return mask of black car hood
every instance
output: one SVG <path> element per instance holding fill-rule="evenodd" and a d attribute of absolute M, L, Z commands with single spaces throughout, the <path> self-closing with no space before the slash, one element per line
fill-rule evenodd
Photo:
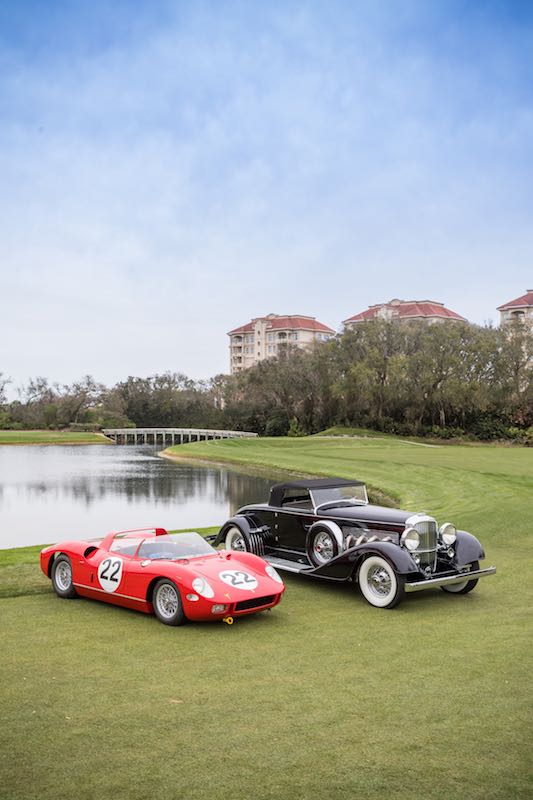
<path fill-rule="evenodd" d="M 387 524 L 403 526 L 408 518 L 413 515 L 412 512 L 408 512 L 397 509 L 375 505 L 358 505 L 356 506 L 346 506 L 321 509 L 318 510 L 318 515 L 330 518 L 337 518 Z"/>

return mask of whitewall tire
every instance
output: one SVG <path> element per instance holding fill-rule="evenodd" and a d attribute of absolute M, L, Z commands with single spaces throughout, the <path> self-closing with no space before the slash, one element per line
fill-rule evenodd
<path fill-rule="evenodd" d="M 227 531 L 225 539 L 225 549 L 229 551 L 246 552 L 247 550 L 246 540 L 241 530 L 236 526 L 232 526 Z"/>
<path fill-rule="evenodd" d="M 379 608 L 393 608 L 402 600 L 404 593 L 404 581 L 395 571 L 389 562 L 380 556 L 371 555 L 362 562 L 358 572 L 358 582 L 363 597 L 372 605 Z"/>
<path fill-rule="evenodd" d="M 470 580 L 466 580 L 458 583 L 441 586 L 441 589 L 447 593 L 458 594 L 464 594 L 468 593 L 474 589 L 478 582 L 478 579 L 474 579 Z M 479 562 L 477 561 L 471 564 L 471 569 L 475 570 L 479 569 Z"/>

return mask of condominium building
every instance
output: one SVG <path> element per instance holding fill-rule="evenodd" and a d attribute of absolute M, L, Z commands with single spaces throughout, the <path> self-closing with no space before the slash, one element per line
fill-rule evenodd
<path fill-rule="evenodd" d="M 343 321 L 343 325 L 348 328 L 359 323 L 375 319 L 408 321 L 406 320 L 423 320 L 429 323 L 437 323 L 452 320 L 466 322 L 465 318 L 445 307 L 443 303 L 430 300 L 406 301 L 398 299 L 393 299 L 388 302 L 370 306 L 365 310 Z"/>
<path fill-rule="evenodd" d="M 327 340 L 336 332 L 313 317 L 300 315 L 284 315 L 268 314 L 267 316 L 254 318 L 249 322 L 229 332 L 230 342 L 230 370 L 232 374 L 252 366 L 264 359 L 278 355 L 288 344 L 303 347 L 311 347 L 314 342 Z"/>
<path fill-rule="evenodd" d="M 500 324 L 506 324 L 515 321 L 521 321 L 526 322 L 533 327 L 533 290 L 527 290 L 524 295 L 501 306 L 497 309 L 500 313 Z"/>

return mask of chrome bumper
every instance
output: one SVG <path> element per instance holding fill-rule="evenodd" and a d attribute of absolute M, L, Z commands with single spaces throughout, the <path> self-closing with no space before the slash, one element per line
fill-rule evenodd
<path fill-rule="evenodd" d="M 477 579 L 483 577 L 496 573 L 496 567 L 492 566 L 484 569 L 473 570 L 468 572 L 440 577 L 431 578 L 405 584 L 405 592 L 414 592 L 424 590 L 428 588 L 437 587 L 454 584 L 461 583 L 467 580 Z"/>

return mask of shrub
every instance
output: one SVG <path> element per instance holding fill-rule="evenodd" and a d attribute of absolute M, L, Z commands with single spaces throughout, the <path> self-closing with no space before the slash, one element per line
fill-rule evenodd
<path fill-rule="evenodd" d="M 100 430 L 100 426 L 95 423 L 71 423 L 68 429 L 72 432 L 95 432 Z"/>
<path fill-rule="evenodd" d="M 291 437 L 297 437 L 304 436 L 307 434 L 301 428 L 296 417 L 293 417 L 290 421 L 289 431 L 287 435 Z"/>
<path fill-rule="evenodd" d="M 287 412 L 283 409 L 276 409 L 267 416 L 265 427 L 265 436 L 285 436 L 288 434 L 290 426 L 290 421 Z"/>

